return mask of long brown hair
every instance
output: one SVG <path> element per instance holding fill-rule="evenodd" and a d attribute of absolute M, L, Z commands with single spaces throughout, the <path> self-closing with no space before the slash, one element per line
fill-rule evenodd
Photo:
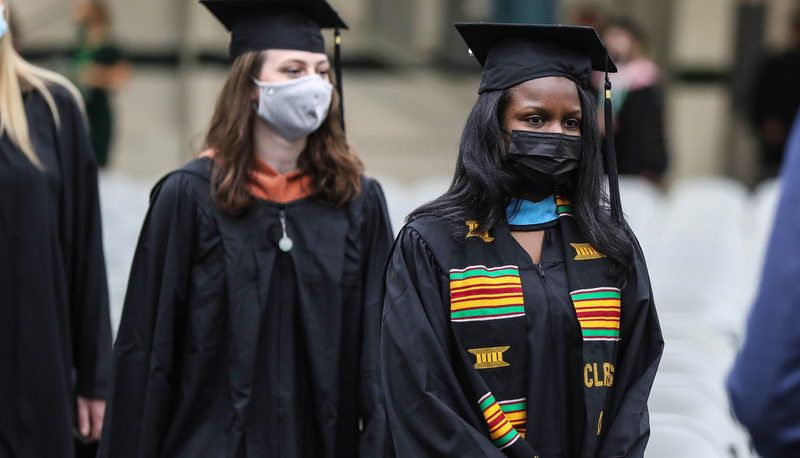
<path fill-rule="evenodd" d="M 223 212 L 235 215 L 245 213 L 256 201 L 246 188 L 255 164 L 253 145 L 253 136 L 256 114 L 250 97 L 255 86 L 253 79 L 258 77 L 268 51 L 255 51 L 240 55 L 235 60 L 218 98 L 205 141 L 205 148 L 214 150 L 217 164 L 212 173 L 211 191 L 213 200 Z M 309 136 L 307 146 L 298 159 L 298 168 L 310 177 L 311 195 L 334 206 L 340 206 L 352 200 L 361 190 L 362 162 L 350 148 L 342 128 L 339 95 L 334 88 L 329 115 L 319 128 Z"/>

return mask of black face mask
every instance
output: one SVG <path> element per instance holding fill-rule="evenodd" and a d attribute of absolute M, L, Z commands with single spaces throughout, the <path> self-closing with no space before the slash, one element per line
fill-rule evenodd
<path fill-rule="evenodd" d="M 544 133 L 515 130 L 510 133 L 504 129 L 511 137 L 508 153 L 508 161 L 511 166 L 520 176 L 523 180 L 515 188 L 519 191 L 545 192 L 550 193 L 567 181 L 579 166 L 582 148 L 582 137 L 555 133 Z"/>

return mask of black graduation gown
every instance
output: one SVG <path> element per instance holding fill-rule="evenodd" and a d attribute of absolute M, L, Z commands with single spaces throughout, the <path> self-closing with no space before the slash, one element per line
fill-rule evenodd
<path fill-rule="evenodd" d="M 209 159 L 199 159 L 163 179 L 155 188 L 136 251 L 113 359 L 113 371 L 100 457 L 192 457 L 331 457 L 382 456 L 387 431 L 379 377 L 380 284 L 392 236 L 382 191 L 377 182 L 364 178 L 362 192 L 350 203 L 337 209 L 309 197 L 285 204 L 260 200 L 244 217 L 226 216 L 211 201 Z M 295 246 L 286 254 L 277 248 L 282 234 L 280 215 L 284 214 L 288 233 Z"/>
<path fill-rule="evenodd" d="M 56 125 L 46 100 L 37 91 L 25 92 L 23 97 L 32 142 L 45 170 L 38 170 L 4 133 L 0 142 L 0 457 L 72 457 L 75 395 L 91 398 L 104 398 L 111 350 L 111 337 L 106 276 L 103 254 L 96 168 L 82 114 L 69 92 L 61 86 L 51 85 L 50 89 L 60 116 L 60 127 Z"/>
<path fill-rule="evenodd" d="M 620 108 L 615 123 L 614 143 L 619 174 L 626 175 L 634 175 L 641 174 L 661 179 L 668 165 L 668 157 L 664 132 L 663 109 L 663 99 L 660 86 L 647 86 L 642 88 L 628 91 Z"/>
<path fill-rule="evenodd" d="M 763 169 L 760 178 L 773 177 L 777 175 L 782 162 L 788 134 L 800 106 L 800 48 L 794 48 L 778 55 L 769 56 L 761 65 L 755 78 L 749 105 L 750 114 L 761 149 L 760 164 Z M 778 121 L 785 130 L 786 138 L 776 141 L 765 138 L 764 132 L 765 122 L 770 120 Z"/>
<path fill-rule="evenodd" d="M 450 269 L 467 267 L 454 265 L 455 253 L 465 251 L 464 235 L 453 224 L 427 217 L 414 221 L 401 230 L 387 265 L 382 333 L 382 369 L 388 414 L 397 457 L 501 457 L 506 455 L 491 442 L 487 425 L 477 404 L 468 376 L 477 369 L 460 358 L 450 319 L 450 295 L 448 273 Z M 540 458 L 576 458 L 581 456 L 585 428 L 584 383 L 593 384 L 593 374 L 584 372 L 581 331 L 567 285 L 567 276 L 560 227 L 546 229 L 541 264 L 533 264 L 525 251 L 515 242 L 518 252 L 504 263 L 518 265 L 527 322 L 527 362 L 525 388 L 527 399 L 527 431 L 525 439 Z M 610 407 L 603 421 L 604 438 L 595 457 L 642 457 L 649 434 L 649 423 L 646 403 L 663 346 L 660 329 L 653 307 L 649 278 L 641 255 L 633 276 L 622 291 L 620 338 Z M 512 237 L 507 225 L 492 233 L 495 239 Z"/>

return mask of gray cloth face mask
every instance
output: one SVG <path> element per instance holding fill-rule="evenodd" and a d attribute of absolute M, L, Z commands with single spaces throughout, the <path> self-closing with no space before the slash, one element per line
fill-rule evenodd
<path fill-rule="evenodd" d="M 324 80 L 319 75 L 315 74 L 280 83 L 267 83 L 254 79 L 254 83 L 258 86 L 260 94 L 258 105 L 256 109 L 258 116 L 264 120 L 274 132 L 283 138 L 291 142 L 298 141 L 318 129 L 328 115 L 332 96 L 332 85 Z"/>

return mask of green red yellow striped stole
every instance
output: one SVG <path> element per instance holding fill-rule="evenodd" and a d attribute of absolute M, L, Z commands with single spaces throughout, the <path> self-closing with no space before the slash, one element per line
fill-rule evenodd
<path fill-rule="evenodd" d="M 511 445 L 518 440 L 521 436 L 509 420 L 501 407 L 495 399 L 491 392 L 489 392 L 479 399 L 479 406 L 489 427 L 490 436 L 493 444 L 501 450 Z"/>
<path fill-rule="evenodd" d="M 485 321 L 521 317 L 525 315 L 522 290 L 518 267 L 511 265 L 491 268 L 481 265 L 468 267 L 464 269 L 450 269 L 451 322 Z"/>
<path fill-rule="evenodd" d="M 526 398 L 517 399 L 502 401 L 498 401 L 498 404 L 508 420 L 522 438 L 525 438 L 527 422 L 527 405 Z"/>
<path fill-rule="evenodd" d="M 557 194 L 555 198 L 557 207 L 556 210 L 559 217 L 564 216 L 572 216 L 571 209 L 571 201 L 567 198 L 562 197 Z"/>
<path fill-rule="evenodd" d="M 620 289 L 611 287 L 596 288 L 576 290 L 570 293 L 581 327 L 584 341 L 614 341 L 619 340 L 620 319 Z"/>

